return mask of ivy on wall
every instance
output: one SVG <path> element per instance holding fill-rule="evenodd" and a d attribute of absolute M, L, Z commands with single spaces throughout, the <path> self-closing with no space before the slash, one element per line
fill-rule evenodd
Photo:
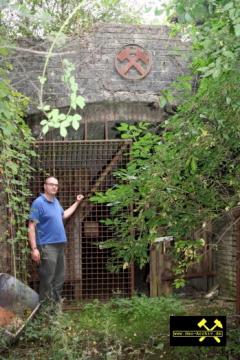
<path fill-rule="evenodd" d="M 1 190 L 4 194 L 6 209 L 6 216 L 3 226 L 7 231 L 0 234 L 0 244 L 9 243 L 11 255 L 11 268 L 14 275 L 26 279 L 27 275 L 26 268 L 26 255 L 28 251 L 27 240 L 27 231 L 26 222 L 29 208 L 28 201 L 30 195 L 29 188 L 29 181 L 33 170 L 30 164 L 30 160 L 35 154 L 32 144 L 33 140 L 30 130 L 23 119 L 24 111 L 27 105 L 28 101 L 25 97 L 12 89 L 7 78 L 7 74 L 9 70 L 9 64 L 3 61 L 0 71 L 2 81 L 0 83 L 0 174 Z M 5 50 L 0 50 L 3 57 L 7 54 Z"/>

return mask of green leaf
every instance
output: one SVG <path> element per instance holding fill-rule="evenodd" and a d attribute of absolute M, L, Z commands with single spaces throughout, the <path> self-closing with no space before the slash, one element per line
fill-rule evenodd
<path fill-rule="evenodd" d="M 50 109 L 50 105 L 44 105 L 43 107 L 43 111 L 49 111 Z"/>
<path fill-rule="evenodd" d="M 47 80 L 46 77 L 39 76 L 38 78 L 40 83 L 40 85 L 41 83 L 43 86 L 46 81 Z"/>
<path fill-rule="evenodd" d="M 77 104 L 77 98 L 75 93 L 72 93 L 71 96 L 71 107 L 75 110 L 76 110 Z"/>
<path fill-rule="evenodd" d="M 49 125 L 47 124 L 44 126 L 43 126 L 42 130 L 43 134 L 46 134 L 49 130 Z"/>
<path fill-rule="evenodd" d="M 12 162 L 7 162 L 7 164 L 6 164 L 8 168 L 9 168 L 13 171 L 12 172 L 14 175 L 18 173 L 18 165 Z"/>
<path fill-rule="evenodd" d="M 197 165 L 196 160 L 193 156 L 191 162 L 191 172 L 192 174 L 196 172 L 197 168 Z"/>
<path fill-rule="evenodd" d="M 79 114 L 74 114 L 73 117 L 73 119 L 80 121 L 82 118 L 83 117 Z"/>
<path fill-rule="evenodd" d="M 240 24 L 236 24 L 234 27 L 235 34 L 238 38 L 240 35 Z"/>
<path fill-rule="evenodd" d="M 228 50 L 224 50 L 223 53 L 224 56 L 228 58 L 233 59 L 234 57 L 234 53 Z"/>
<path fill-rule="evenodd" d="M 61 124 L 60 127 L 66 128 L 70 126 L 72 120 L 72 116 L 69 115 Z"/>
<path fill-rule="evenodd" d="M 72 116 L 72 127 L 76 130 L 78 130 L 80 125 L 79 123 L 82 117 L 80 116 L 82 115 L 76 114 Z"/>
<path fill-rule="evenodd" d="M 49 117 L 47 118 L 52 119 L 53 122 L 58 122 L 59 111 L 58 109 L 54 109 L 46 115 Z"/>
<path fill-rule="evenodd" d="M 0 47 L 0 55 L 5 57 L 6 56 L 8 55 L 8 49 L 4 48 L 5 47 Z"/>
<path fill-rule="evenodd" d="M 75 128 L 73 129 L 77 131 L 79 129 L 80 123 L 79 125 L 79 120 L 73 119 L 72 122 L 72 127 Z"/>
<path fill-rule="evenodd" d="M 119 132 L 123 131 L 127 131 L 129 127 L 130 126 L 126 123 L 121 123 L 120 125 L 116 127 L 118 131 L 121 131 Z"/>
<path fill-rule="evenodd" d="M 228 3 L 223 7 L 223 11 L 227 11 L 231 9 L 231 7 L 232 9 L 234 4 L 232 3 L 234 2 L 230 2 Z"/>
<path fill-rule="evenodd" d="M 58 122 L 54 122 L 50 121 L 52 122 L 48 122 L 49 127 L 58 128 L 60 127 L 60 123 Z"/>
<path fill-rule="evenodd" d="M 235 8 L 234 8 L 229 11 L 229 15 L 230 19 L 234 21 L 237 15 L 237 12 Z"/>
<path fill-rule="evenodd" d="M 61 113 L 58 118 L 59 118 L 60 121 L 64 121 L 66 118 L 66 114 Z"/>
<path fill-rule="evenodd" d="M 167 103 L 167 101 L 165 97 L 166 96 L 160 96 L 159 100 L 159 104 L 161 108 L 165 108 L 164 107 Z"/>
<path fill-rule="evenodd" d="M 192 16 L 188 13 L 186 13 L 185 16 L 185 20 L 188 22 L 192 22 L 193 20 Z"/>
<path fill-rule="evenodd" d="M 62 137 L 66 137 L 67 135 L 67 130 L 64 126 L 60 126 L 60 134 Z"/>
<path fill-rule="evenodd" d="M 84 108 L 85 104 L 85 99 L 81 96 L 77 96 L 76 100 L 76 104 L 82 109 Z"/>
<path fill-rule="evenodd" d="M 72 75 L 69 79 L 69 84 L 70 82 L 71 89 L 77 89 L 78 87 L 74 77 Z"/>
<path fill-rule="evenodd" d="M 130 134 L 121 134 L 121 138 L 124 139 L 130 139 L 131 138 Z"/>
<path fill-rule="evenodd" d="M 219 77 L 221 73 L 221 68 L 220 70 L 219 68 L 215 70 L 212 75 L 214 77 L 212 78 L 216 78 Z"/>

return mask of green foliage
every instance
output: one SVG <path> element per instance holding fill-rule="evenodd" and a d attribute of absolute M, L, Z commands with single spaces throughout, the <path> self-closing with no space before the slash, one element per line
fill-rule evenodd
<path fill-rule="evenodd" d="M 8 33 L 15 38 L 21 36 L 32 36 L 48 38 L 50 42 L 55 37 L 59 30 L 70 14 L 74 12 L 74 16 L 68 21 L 64 30 L 65 34 L 80 34 L 94 24 L 98 22 L 139 23 L 141 18 L 138 13 L 128 5 L 126 1 L 122 0 L 93 0 L 90 2 L 86 0 L 79 1 L 75 0 L 62 1 L 58 0 L 49 1 L 35 0 L 22 0 L 20 1 L 14 0 L 10 2 L 2 2 L 0 9 L 0 17 L 2 24 L 8 26 Z"/>
<path fill-rule="evenodd" d="M 33 139 L 30 130 L 23 119 L 23 112 L 27 104 L 27 99 L 13 89 L 11 87 L 6 77 L 6 70 L 7 64 L 3 64 L 5 67 L 0 68 L 2 79 L 0 86 L 0 115 L 1 119 L 0 126 L 0 185 L 2 193 L 1 196 L 3 201 L 6 205 L 6 217 L 2 219 L 3 226 L 8 231 L 0 233 L 0 242 L 9 242 L 11 249 L 12 270 L 15 276 L 19 275 L 22 279 L 26 279 L 27 234 L 26 225 L 26 221 L 28 213 L 28 199 L 30 194 L 28 188 L 30 178 L 33 170 L 30 164 L 30 158 L 35 155 L 32 146 Z"/>
<path fill-rule="evenodd" d="M 236 71 L 240 53 L 238 44 L 240 24 L 240 3 L 236 0 L 231 1 L 229 0 L 220 1 L 210 0 L 211 1 L 199 0 L 194 1 L 182 0 L 178 1 L 172 0 L 168 6 L 168 10 L 169 16 L 176 16 L 181 25 L 178 29 L 187 33 L 193 44 L 193 67 L 206 77 L 211 76 L 215 78 L 229 71 Z"/>
<path fill-rule="evenodd" d="M 113 240 L 105 242 L 101 246 L 113 248 L 115 255 L 123 259 L 123 263 L 129 263 L 133 260 L 138 261 L 141 267 L 148 259 L 148 248 L 159 234 L 163 236 L 168 235 L 175 236 L 177 249 L 179 241 L 193 239 L 193 233 L 195 229 L 201 227 L 205 221 L 213 219 L 222 212 L 238 204 L 239 198 L 239 142 L 236 118 L 237 114 L 234 110 L 235 118 L 228 105 L 219 99 L 215 105 L 216 99 L 219 95 L 220 91 L 210 79 L 204 78 L 201 83 L 198 94 L 182 106 L 178 114 L 161 126 L 163 131 L 161 136 L 149 133 L 142 135 L 133 144 L 130 156 L 131 160 L 126 168 L 116 172 L 116 176 L 121 180 L 120 184 L 109 190 L 104 194 L 98 193 L 91 200 L 95 202 L 105 203 L 111 206 L 113 219 L 107 223 L 115 227 L 118 241 Z M 240 79 L 236 75 L 228 86 L 228 91 L 232 87 L 236 87 Z M 185 270 L 189 265 L 190 258 L 185 258 L 180 267 L 185 263 Z M 227 96 L 227 90 L 222 88 L 222 92 Z M 132 212 L 127 212 L 126 208 L 133 208 Z M 201 247 L 201 243 L 196 242 L 196 247 Z M 193 245 L 189 242 L 190 251 Z M 197 102 L 199 107 L 195 109 Z"/>
<path fill-rule="evenodd" d="M 110 265 L 113 270 L 117 269 L 114 264 L 115 258 L 122 258 L 124 269 L 133 259 L 137 261 L 141 267 L 148 261 L 148 245 L 155 240 L 158 232 L 159 223 L 151 220 L 155 213 L 155 209 L 149 206 L 151 201 L 149 191 L 148 184 L 144 183 L 148 174 L 149 165 L 153 155 L 161 145 L 159 137 L 153 133 L 147 132 L 148 124 L 141 123 L 137 126 L 122 123 L 118 129 L 122 132 L 122 138 L 134 139 L 130 155 L 131 160 L 127 165 L 126 169 L 122 169 L 115 172 L 115 176 L 120 180 L 120 184 L 109 190 L 105 193 L 97 193 L 91 197 L 91 201 L 97 203 L 105 203 L 111 207 L 112 219 L 105 221 L 106 224 L 114 227 L 115 238 L 105 241 L 99 245 L 103 248 L 113 248 L 113 261 Z M 134 211 L 129 211 L 132 207 Z"/>
<path fill-rule="evenodd" d="M 134 296 L 130 299 L 118 298 L 112 300 L 105 304 L 95 301 L 84 306 L 81 317 L 80 319 L 75 318 L 78 327 L 90 331 L 95 330 L 104 337 L 104 329 L 106 325 L 109 330 L 109 334 L 115 334 L 120 341 L 132 344 L 138 345 L 148 340 L 150 334 L 154 337 L 167 333 L 169 324 L 169 316 L 175 314 L 175 315 L 185 313 L 179 301 L 175 297 L 163 298 L 149 298 L 145 296 L 138 297 Z"/>
<path fill-rule="evenodd" d="M 179 300 L 172 297 L 168 298 L 160 298 L 134 297 L 131 299 L 114 299 L 106 303 L 101 303 L 96 300 L 94 302 L 83 305 L 81 311 L 72 311 L 64 313 L 57 313 L 51 309 L 43 309 L 33 322 L 29 323 L 23 335 L 21 336 L 19 345 L 23 351 L 19 352 L 17 346 L 14 350 L 9 349 L 8 357 L 9 359 L 12 353 L 13 359 L 18 350 L 19 359 L 46 359 L 46 353 L 49 360 L 57 360 L 63 359 L 72 360 L 79 359 L 83 360 L 104 359 L 133 359 L 138 355 L 147 353 L 147 351 L 153 351 L 163 350 L 164 342 L 168 342 L 169 315 L 181 314 L 185 313 Z"/>
<path fill-rule="evenodd" d="M 188 239 L 189 240 L 178 240 L 175 244 L 175 246 L 171 249 L 172 257 L 174 260 L 173 270 L 177 277 L 173 282 L 173 285 L 177 288 L 182 288 L 185 284 L 185 280 L 181 277 L 188 269 L 192 265 L 198 263 L 202 258 L 201 248 L 205 245 L 205 239 L 196 239 L 192 240 Z"/>
<path fill-rule="evenodd" d="M 125 169 L 120 170 L 115 174 L 122 182 L 104 194 L 97 194 L 91 199 L 95 202 L 110 204 L 113 218 L 107 222 L 116 229 L 116 238 L 101 245 L 113 249 L 113 255 L 121 259 L 124 266 L 134 260 L 142 266 L 148 259 L 148 249 L 157 236 L 170 235 L 175 237 L 176 273 L 183 273 L 193 261 L 191 253 L 196 254 L 203 244 L 194 235 L 195 230 L 205 226 L 206 221 L 212 221 L 224 211 L 228 211 L 239 204 L 240 186 L 239 149 L 240 117 L 239 86 L 240 78 L 238 67 L 239 59 L 239 39 L 238 28 L 240 5 L 239 1 L 195 1 L 182 0 L 171 2 L 169 9 L 170 15 L 178 16 L 178 27 L 192 42 L 190 67 L 193 75 L 181 78 L 162 94 L 160 101 L 161 106 L 168 104 L 179 104 L 176 114 L 162 124 L 159 137 L 152 138 L 152 133 L 136 135 L 130 156 L 131 160 Z M 198 79 L 197 84 L 192 90 L 192 79 Z M 125 127 L 124 139 L 130 131 Z M 181 286 L 182 279 L 179 279 L 176 286 Z M 133 210 L 127 213 L 127 209 Z M 184 244 L 183 250 L 180 244 Z"/>
<path fill-rule="evenodd" d="M 225 359 L 237 359 L 239 355 L 239 327 L 233 326 L 230 315 L 228 319 L 227 342 L 227 347 L 169 347 L 169 316 L 174 315 L 209 315 L 218 314 L 221 307 L 221 314 L 231 315 L 232 309 L 217 303 L 206 306 L 202 299 L 197 301 L 191 300 L 183 302 L 174 297 L 162 298 L 148 298 L 144 296 L 130 299 L 123 299 L 115 298 L 108 302 L 102 303 L 96 300 L 87 304 L 79 304 L 82 310 L 58 313 L 52 307 L 43 309 L 27 327 L 19 342 L 3 353 L 3 359 L 13 360 L 17 359 L 38 360 L 58 360 L 62 359 L 71 360 L 99 360 L 106 359 L 110 360 L 162 359 L 166 360 L 179 359 L 210 359 L 214 360 Z"/>
<path fill-rule="evenodd" d="M 39 123 L 43 126 L 42 129 L 43 134 L 45 134 L 52 128 L 59 128 L 62 137 L 66 137 L 67 133 L 67 129 L 70 125 L 75 129 L 73 130 L 78 130 L 80 125 L 81 115 L 76 113 L 72 115 L 70 111 L 76 111 L 77 107 L 83 109 L 85 105 L 85 101 L 83 97 L 77 94 L 78 90 L 78 84 L 76 83 L 74 75 L 71 73 L 75 70 L 75 66 L 65 59 L 63 62 L 64 68 L 64 74 L 61 78 L 68 87 L 70 91 L 69 98 L 70 96 L 70 105 L 67 114 L 59 112 L 59 109 L 50 109 L 50 105 L 43 104 L 38 108 L 46 114 L 47 119 L 44 119 Z M 44 77 L 40 77 L 40 82 L 43 86 L 45 84 Z"/>
<path fill-rule="evenodd" d="M 186 199 L 188 204 L 183 202 L 185 194 L 189 195 L 189 188 L 195 175 L 192 165 L 177 161 L 176 150 L 163 141 L 161 137 L 148 131 L 148 125 L 140 123 L 138 126 L 123 124 L 118 128 L 123 133 L 121 137 L 134 139 L 130 155 L 130 160 L 125 169 L 121 169 L 115 172 L 115 176 L 120 180 L 119 184 L 103 193 L 97 193 L 90 198 L 92 202 L 107 204 L 111 209 L 112 218 L 102 222 L 114 229 L 115 237 L 100 244 L 101 248 L 112 248 L 113 260 L 109 265 L 112 271 L 119 269 L 119 262 L 115 259 L 121 259 L 121 265 L 124 269 L 133 261 L 137 262 L 141 268 L 149 259 L 149 248 L 158 236 L 173 235 L 177 239 L 173 252 L 176 262 L 176 267 L 175 271 L 177 275 L 184 273 L 189 266 L 198 260 L 197 251 L 204 245 L 202 241 L 195 241 L 189 242 L 183 240 L 188 232 L 190 237 L 191 232 L 198 223 L 200 214 L 192 213 L 188 214 L 185 207 L 195 204 L 194 188 L 191 192 L 191 197 Z M 190 155 L 186 148 L 186 156 Z M 179 286 L 180 280 L 175 282 Z M 202 199 L 205 200 L 205 194 Z"/>
<path fill-rule="evenodd" d="M 43 134 L 46 134 L 50 128 L 60 128 L 60 135 L 65 138 L 67 134 L 67 128 L 71 125 L 77 131 L 79 127 L 79 121 L 81 120 L 81 116 L 77 114 L 72 115 L 70 114 L 72 110 L 76 110 L 77 106 L 82 109 L 85 105 L 85 101 L 83 97 L 77 94 L 78 90 L 78 84 L 76 83 L 74 75 L 71 73 L 75 70 L 75 66 L 66 59 L 63 60 L 63 67 L 64 73 L 62 79 L 65 83 L 69 89 L 70 105 L 67 114 L 63 113 L 59 113 L 59 109 L 51 109 L 50 105 L 43 104 L 43 95 L 44 85 L 47 81 L 46 74 L 47 67 L 54 48 L 59 42 L 62 38 L 65 43 L 64 32 L 66 27 L 77 12 L 81 8 L 81 3 L 77 6 L 76 6 L 63 23 L 60 28 L 52 42 L 52 43 L 48 51 L 44 66 L 42 75 L 39 78 L 40 84 L 39 99 L 40 103 L 38 108 L 45 113 L 47 119 L 41 120 L 41 125 L 43 125 Z"/>

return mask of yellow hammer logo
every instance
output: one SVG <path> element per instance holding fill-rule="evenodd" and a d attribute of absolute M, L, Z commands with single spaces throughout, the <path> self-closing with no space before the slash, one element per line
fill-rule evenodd
<path fill-rule="evenodd" d="M 212 331 L 216 329 L 217 328 L 223 329 L 223 326 L 220 320 L 216 319 L 214 320 L 214 324 L 212 328 L 208 328 L 207 324 L 206 326 L 207 320 L 203 318 L 198 324 L 199 329 L 200 328 L 204 328 L 208 331 Z M 203 336 L 199 338 L 199 341 L 202 342 L 207 337 L 212 337 L 214 338 L 216 342 L 220 343 L 221 341 L 221 339 L 217 336 L 213 335 L 209 335 L 207 336 Z"/>

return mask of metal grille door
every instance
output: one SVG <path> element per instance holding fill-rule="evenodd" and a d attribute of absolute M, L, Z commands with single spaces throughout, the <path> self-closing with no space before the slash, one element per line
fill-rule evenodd
<path fill-rule="evenodd" d="M 109 215 L 109 208 L 105 205 L 97 205 L 90 203 L 89 198 L 95 191 L 104 191 L 113 186 L 115 181 L 113 173 L 116 169 L 125 166 L 128 158 L 130 142 L 119 140 L 105 140 L 103 141 L 40 141 L 36 143 L 38 156 L 35 160 L 33 166 L 36 170 L 32 185 L 32 192 L 36 198 L 43 190 L 44 179 L 50 175 L 58 178 L 59 186 L 58 198 L 64 209 L 68 208 L 75 200 L 77 194 L 81 193 L 86 197 L 71 218 L 65 224 L 68 240 L 66 251 L 66 277 L 63 296 L 70 300 L 79 299 L 108 299 L 116 293 L 120 296 L 130 296 L 133 289 L 133 269 L 122 270 L 118 273 L 111 273 L 107 270 L 106 265 L 111 253 L 108 249 L 100 249 L 98 243 L 114 237 L 108 226 L 101 224 L 101 219 L 106 219 Z M 31 269 L 33 286 L 37 289 L 38 281 L 36 269 Z"/>

